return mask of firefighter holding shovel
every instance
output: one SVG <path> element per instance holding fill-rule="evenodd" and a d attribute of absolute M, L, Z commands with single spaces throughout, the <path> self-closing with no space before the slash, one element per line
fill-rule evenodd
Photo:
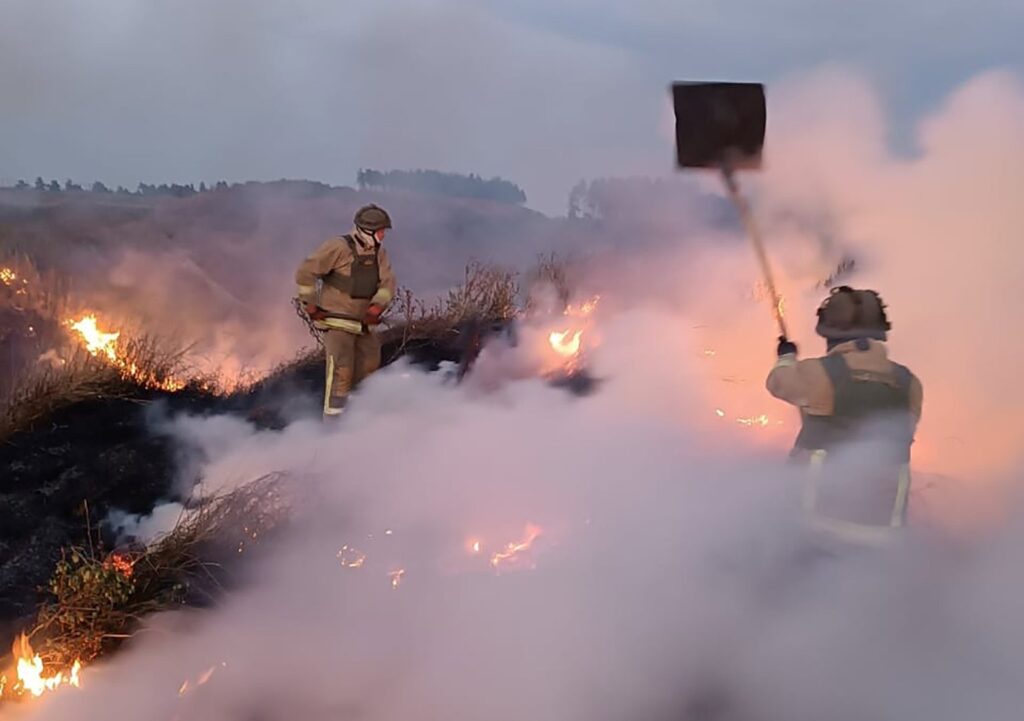
<path fill-rule="evenodd" d="M 295 276 L 298 289 L 298 298 L 311 322 L 321 332 L 325 353 L 326 374 L 323 411 L 325 420 L 341 416 L 351 390 L 380 367 L 380 343 L 373 329 L 380 323 L 382 314 L 395 295 L 396 281 L 383 241 L 386 233 L 392 226 L 390 217 L 384 209 L 372 204 L 358 210 L 354 218 L 354 228 L 350 233 L 328 239 L 300 264 Z"/>
<path fill-rule="evenodd" d="M 766 380 L 768 392 L 800 410 L 801 428 L 791 457 L 806 467 L 802 504 L 809 524 L 819 539 L 862 546 L 883 544 L 906 522 L 910 484 L 910 451 L 922 406 L 922 385 L 909 369 L 889 360 L 885 344 L 891 326 L 883 303 L 877 292 L 842 286 L 834 289 L 818 309 L 816 332 L 827 341 L 827 355 L 798 361 L 796 345 L 789 340 L 778 294 L 759 229 L 734 177 L 737 170 L 760 168 L 766 126 L 766 106 L 763 86 L 756 83 L 683 83 L 673 84 L 678 165 L 683 168 L 712 168 L 720 172 L 754 247 L 769 292 L 779 330 L 778 361 Z"/>

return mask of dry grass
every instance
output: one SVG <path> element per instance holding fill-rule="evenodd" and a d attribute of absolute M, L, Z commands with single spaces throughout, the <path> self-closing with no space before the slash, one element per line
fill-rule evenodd
<path fill-rule="evenodd" d="M 449 333 L 463 322 L 473 318 L 492 320 L 512 318 L 517 312 L 517 301 L 520 290 L 516 274 L 505 269 L 473 262 L 466 267 L 463 283 L 429 304 L 417 298 L 407 289 L 402 289 L 398 294 L 386 318 L 397 335 L 404 341 L 423 338 L 436 338 Z"/>
<path fill-rule="evenodd" d="M 85 664 L 108 652 L 138 632 L 143 616 L 197 601 L 205 602 L 217 595 L 224 559 L 241 553 L 282 527 L 291 508 L 282 491 L 283 475 L 270 474 L 223 495 L 211 498 L 183 514 L 173 530 L 147 547 L 104 553 L 95 546 L 67 549 L 50 582 L 51 599 L 39 610 L 37 622 L 28 636 L 49 670 L 69 669 L 76 659 Z"/>
<path fill-rule="evenodd" d="M 17 378 L 11 393 L 0 399 L 0 441 L 31 427 L 57 410 L 91 398 L 104 397 L 121 397 L 137 395 L 139 387 L 159 388 L 176 385 L 176 378 L 183 377 L 185 350 L 172 349 L 154 338 L 143 336 L 118 342 L 118 356 L 122 362 L 120 366 L 112 364 L 105 356 L 93 356 L 69 339 L 59 355 L 59 361 L 54 364 L 40 363 L 23 371 Z"/>

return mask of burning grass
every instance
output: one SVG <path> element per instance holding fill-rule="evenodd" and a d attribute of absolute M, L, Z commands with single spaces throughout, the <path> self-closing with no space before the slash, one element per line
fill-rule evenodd
<path fill-rule="evenodd" d="M 51 363 L 40 363 L 20 373 L 10 393 L 0 400 L 0 439 L 4 439 L 37 423 L 61 408 L 95 397 L 121 397 L 137 395 L 139 387 L 166 390 L 177 390 L 185 386 L 176 382 L 171 389 L 168 379 L 177 378 L 183 366 L 184 351 L 170 349 L 159 341 L 148 336 L 118 341 L 119 364 L 111 363 L 106 353 L 92 352 L 85 346 L 70 346 Z M 126 373 L 125 368 L 133 369 L 134 373 Z"/>
<path fill-rule="evenodd" d="M 110 651 L 139 631 L 141 619 L 149 614 L 215 598 L 230 560 L 270 535 L 286 521 L 290 507 L 281 490 L 283 476 L 271 473 L 224 495 L 206 499 L 182 515 L 174 529 L 148 546 L 104 552 L 97 543 L 66 549 L 49 583 L 50 599 L 40 608 L 34 628 L 15 642 L 12 662 L 3 666 L 2 698 L 7 699 L 36 695 L 78 679 L 78 669 Z"/>

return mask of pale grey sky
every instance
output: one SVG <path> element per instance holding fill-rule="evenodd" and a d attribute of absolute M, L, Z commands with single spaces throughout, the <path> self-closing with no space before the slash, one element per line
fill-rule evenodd
<path fill-rule="evenodd" d="M 532 208 L 563 213 L 569 187 L 581 177 L 671 172 L 671 147 L 665 133 L 667 86 L 674 78 L 757 79 L 769 82 L 829 63 L 849 66 L 871 78 L 888 105 L 899 143 L 914 119 L 975 72 L 995 67 L 1024 70 L 1024 2 L 1005 0 L 950 1 L 707 0 L 269 0 L 6 0 L 0 7 L 0 182 L 43 177 L 113 184 L 292 178 L 352 184 L 357 167 L 425 167 L 507 177 L 526 188 Z"/>

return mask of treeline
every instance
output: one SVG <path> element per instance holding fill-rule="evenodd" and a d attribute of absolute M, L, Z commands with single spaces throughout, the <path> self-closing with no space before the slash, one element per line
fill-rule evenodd
<path fill-rule="evenodd" d="M 96 181 L 89 186 L 88 192 L 141 196 L 158 196 L 185 197 L 211 191 L 226 190 L 233 186 L 224 181 L 220 181 L 208 187 L 205 182 L 201 182 L 197 188 L 194 184 L 153 184 L 139 183 L 135 191 L 131 191 L 120 185 L 112 189 L 100 181 Z M 45 181 L 42 177 L 37 177 L 34 183 L 30 184 L 23 180 L 19 180 L 14 186 L 14 190 L 32 190 L 50 192 L 86 192 L 87 188 L 67 178 L 63 185 L 56 180 Z"/>
<path fill-rule="evenodd" d="M 437 194 L 453 197 L 491 200 L 512 204 L 524 204 L 527 199 L 525 192 L 514 183 L 497 177 L 485 179 L 475 174 L 466 175 L 429 170 L 397 170 L 381 171 L 370 169 L 360 169 L 357 174 L 357 184 L 360 189 L 374 188 L 383 189 L 394 189 Z"/>

